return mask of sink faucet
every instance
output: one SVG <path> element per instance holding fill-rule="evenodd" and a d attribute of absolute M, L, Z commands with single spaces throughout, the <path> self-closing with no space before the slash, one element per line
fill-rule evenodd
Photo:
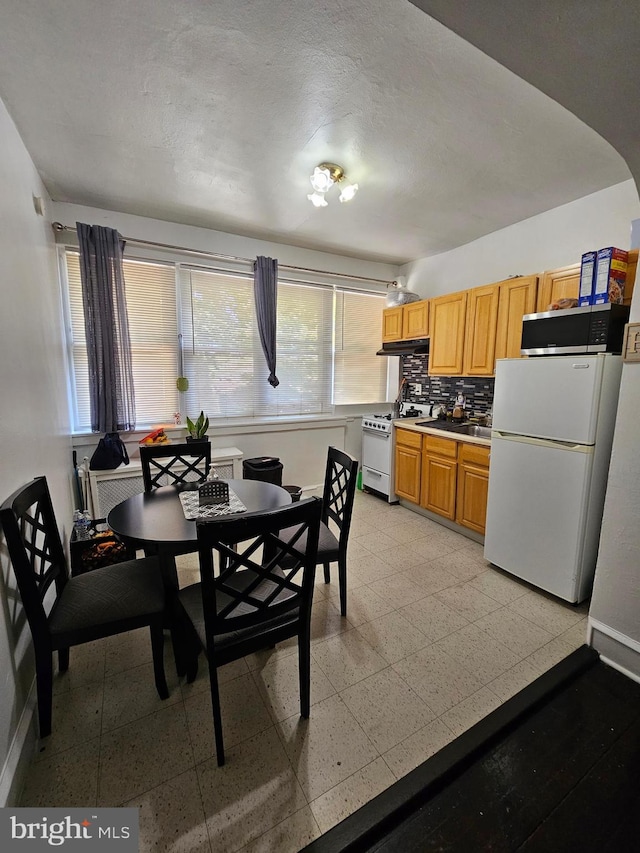
<path fill-rule="evenodd" d="M 485 414 L 485 420 L 486 426 L 492 426 L 492 410 L 490 407 Z"/>

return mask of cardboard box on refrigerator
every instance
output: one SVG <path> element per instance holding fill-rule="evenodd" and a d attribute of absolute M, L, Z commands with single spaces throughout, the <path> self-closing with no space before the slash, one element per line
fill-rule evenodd
<path fill-rule="evenodd" d="M 597 251 L 591 251 L 583 254 L 581 265 L 578 304 L 580 306 L 584 306 L 592 304 L 597 256 Z"/>
<path fill-rule="evenodd" d="M 598 250 L 591 305 L 609 303 L 620 304 L 623 302 L 628 262 L 628 252 L 614 247 L 609 247 Z"/>

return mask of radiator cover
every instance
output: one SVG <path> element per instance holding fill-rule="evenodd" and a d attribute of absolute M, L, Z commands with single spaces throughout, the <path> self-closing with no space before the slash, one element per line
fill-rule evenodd
<path fill-rule="evenodd" d="M 93 518 L 105 518 L 113 507 L 127 498 L 144 491 L 141 463 L 133 460 L 129 465 L 106 471 L 89 471 L 79 470 L 86 498 L 87 507 L 90 511 Z M 211 449 L 211 467 L 221 479 L 242 479 L 242 451 L 235 447 Z"/>

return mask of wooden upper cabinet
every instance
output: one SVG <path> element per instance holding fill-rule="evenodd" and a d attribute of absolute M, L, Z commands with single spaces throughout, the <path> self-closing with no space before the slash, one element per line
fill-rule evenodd
<path fill-rule="evenodd" d="M 536 305 L 538 282 L 538 276 L 524 276 L 514 279 L 509 279 L 499 283 L 499 296 L 495 359 L 516 358 L 521 356 L 522 321 L 523 315 L 536 312 Z"/>
<path fill-rule="evenodd" d="M 545 272 L 539 284 L 536 308 L 537 312 L 547 311 L 550 304 L 562 298 L 578 298 L 579 290 L 581 263 L 572 265 Z M 639 253 L 637 249 L 629 250 L 627 274 L 623 304 L 630 306 L 634 287 Z"/>
<path fill-rule="evenodd" d="M 402 338 L 406 339 L 415 339 L 427 337 L 429 333 L 428 319 L 429 315 L 429 300 L 423 300 L 405 304 L 403 308 Z"/>
<path fill-rule="evenodd" d="M 637 248 L 629 251 L 627 274 L 624 295 L 623 304 L 630 305 L 634 288 L 638 261 L 639 251 Z"/>
<path fill-rule="evenodd" d="M 429 300 L 421 300 L 414 302 L 383 310 L 383 318 L 382 341 L 387 342 L 405 339 L 414 339 L 427 337 L 429 333 L 428 321 L 429 315 Z"/>
<path fill-rule="evenodd" d="M 581 265 L 579 263 L 545 272 L 539 285 L 536 308 L 536 312 L 546 312 L 551 303 L 563 298 L 578 298 L 579 293 L 580 271 Z"/>
<path fill-rule="evenodd" d="M 429 375 L 461 375 L 463 368 L 463 351 L 467 297 L 467 290 L 431 299 L 429 310 L 430 343 L 429 366 L 428 371 Z"/>
<path fill-rule="evenodd" d="M 493 375 L 495 366 L 496 335 L 498 311 L 499 286 L 496 284 L 487 286 L 474 288 L 468 292 L 466 314 L 466 326 L 464 342 L 463 374 L 471 376 L 482 376 Z"/>
<path fill-rule="evenodd" d="M 398 307 L 388 308 L 383 310 L 383 318 L 382 339 L 383 343 L 402 339 L 403 310 L 403 306 L 396 306 Z"/>

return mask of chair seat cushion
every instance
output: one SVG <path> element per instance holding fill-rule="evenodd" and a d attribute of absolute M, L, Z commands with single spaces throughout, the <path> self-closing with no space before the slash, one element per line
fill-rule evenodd
<path fill-rule="evenodd" d="M 320 563 L 337 560 L 339 555 L 339 543 L 337 538 L 325 524 L 321 522 L 319 532 L 318 553 L 317 562 Z M 289 541 L 294 535 L 297 529 L 292 527 L 281 532 L 281 536 L 284 541 Z M 306 530 L 296 544 L 296 549 L 303 553 L 306 549 Z"/>
<path fill-rule="evenodd" d="M 165 597 L 160 568 L 156 558 L 145 558 L 96 569 L 87 573 L 71 577 L 65 586 L 50 616 L 49 623 L 52 636 L 66 635 L 92 628 L 148 615 L 156 615 L 164 611 Z"/>
<path fill-rule="evenodd" d="M 215 643 L 220 650 L 250 639 L 256 634 L 264 634 L 273 629 L 282 628 L 290 624 L 295 628 L 297 622 L 299 610 L 298 606 L 294 606 L 285 613 L 270 619 L 260 618 L 255 627 L 248 627 L 215 635 Z M 196 583 L 180 590 L 177 596 L 194 627 L 201 643 L 206 650 L 207 643 L 203 607 L 201 583 Z M 243 590 L 255 577 L 254 573 L 248 570 L 236 573 L 233 579 L 229 579 L 227 583 Z M 258 585 L 251 595 L 256 598 L 265 599 L 273 589 L 274 585 L 267 580 Z M 218 613 L 231 602 L 230 596 L 218 590 L 216 595 Z M 248 604 L 240 602 L 233 612 L 234 616 L 249 616 L 254 609 Z M 279 604 L 285 603 L 287 599 L 298 599 L 299 595 L 292 592 L 282 591 L 274 601 Z"/>

